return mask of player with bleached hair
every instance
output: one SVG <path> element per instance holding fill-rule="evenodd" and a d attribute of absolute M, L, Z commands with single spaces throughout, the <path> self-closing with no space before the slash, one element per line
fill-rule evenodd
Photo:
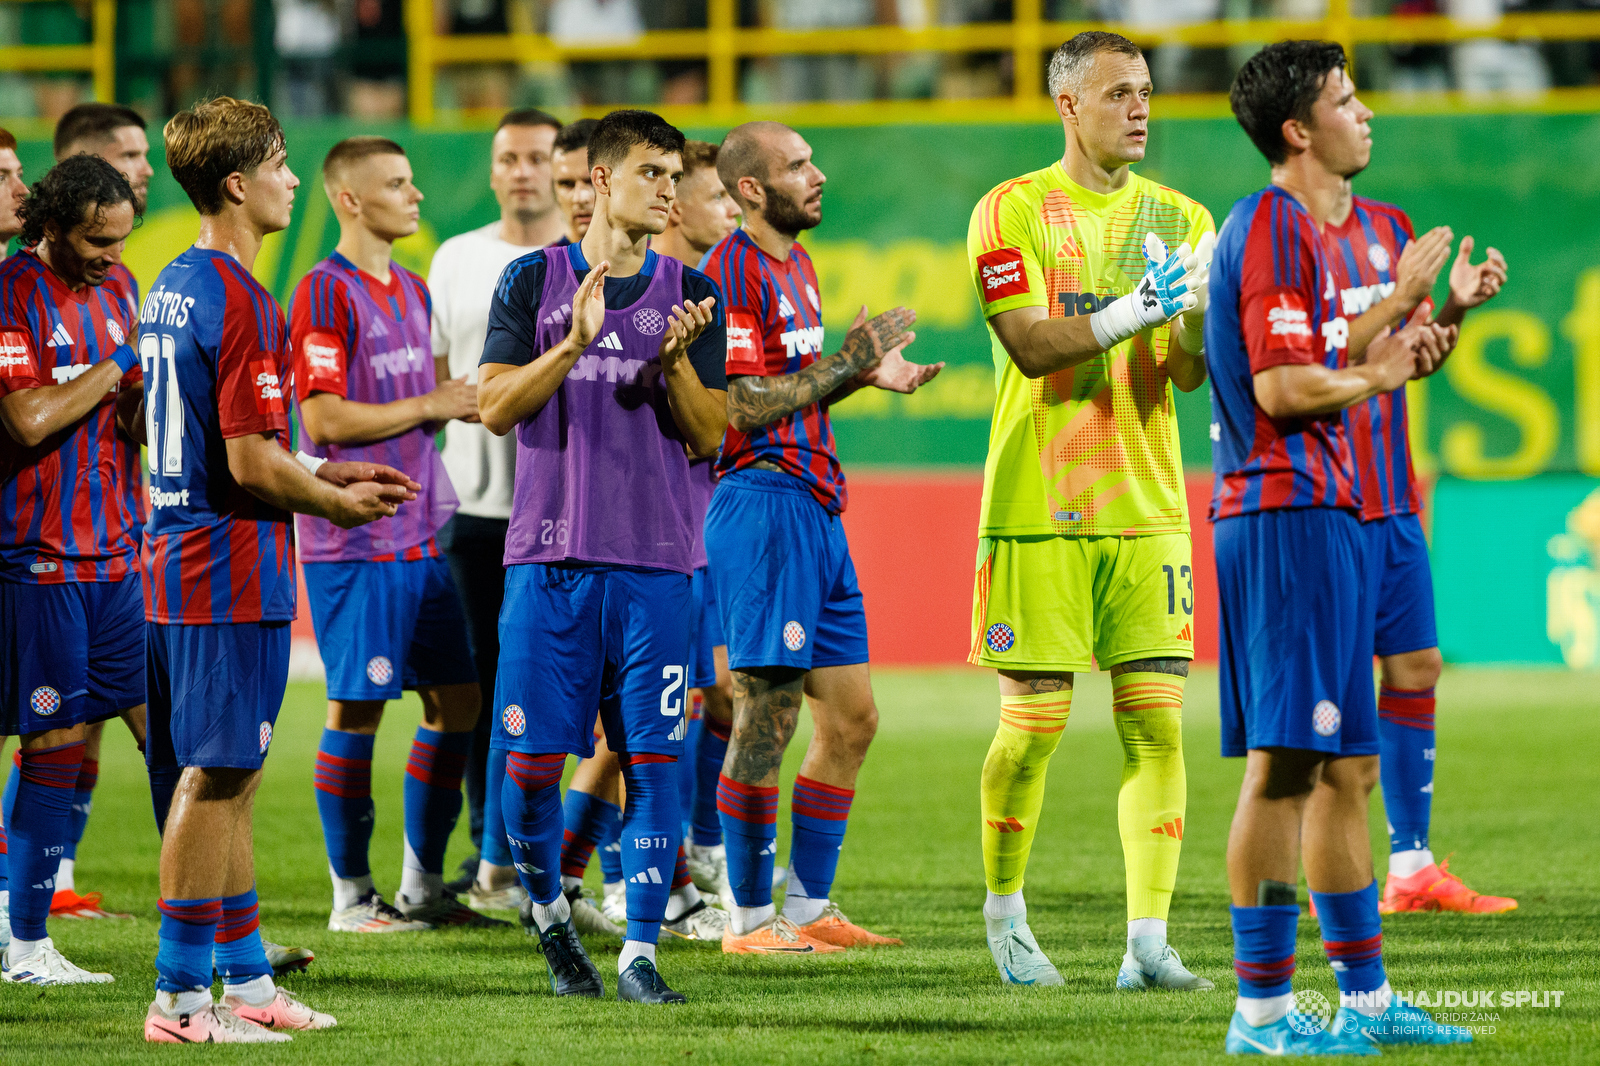
<path fill-rule="evenodd" d="M 1181 728 L 1184 689 L 1194 646 L 1191 541 L 1172 390 L 1194 391 L 1207 380 L 1202 331 L 1213 222 L 1204 206 L 1130 171 L 1146 154 L 1152 83 L 1139 47 L 1114 33 L 1085 32 L 1064 43 L 1050 60 L 1049 87 L 1065 129 L 1065 154 L 1051 166 L 1002 183 L 981 200 L 972 214 L 968 243 L 974 280 L 989 326 L 998 379 L 980 522 L 970 661 L 999 671 L 1001 719 L 983 769 L 980 828 L 988 895 L 983 911 L 991 953 L 1004 984 L 1058 986 L 1064 981 L 1033 938 L 1023 895 L 1024 874 L 1043 806 L 1046 770 L 1071 712 L 1074 674 L 1098 664 L 1112 675 L 1114 721 L 1125 753 L 1118 812 L 1126 866 L 1128 945 L 1115 985 L 1123 989 L 1209 990 L 1213 983 L 1188 971 L 1167 942 L 1167 919 L 1184 833 L 1186 785 Z"/>

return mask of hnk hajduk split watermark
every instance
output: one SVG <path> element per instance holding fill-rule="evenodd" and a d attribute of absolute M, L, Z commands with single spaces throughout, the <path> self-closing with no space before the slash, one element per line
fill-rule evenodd
<path fill-rule="evenodd" d="M 1501 1019 L 1499 1009 L 1559 1009 L 1566 994 L 1563 990 L 1513 990 L 1469 989 L 1465 990 L 1397 990 L 1354 996 L 1346 1005 L 1363 1014 L 1380 1014 L 1392 1003 L 1431 1010 L 1434 1023 L 1464 1026 L 1477 1035 L 1494 1034 Z M 1324 1030 L 1339 1017 L 1329 998 L 1316 990 L 1304 989 L 1293 993 L 1287 1021 L 1295 1030 L 1305 1035 L 1313 1035 Z"/>

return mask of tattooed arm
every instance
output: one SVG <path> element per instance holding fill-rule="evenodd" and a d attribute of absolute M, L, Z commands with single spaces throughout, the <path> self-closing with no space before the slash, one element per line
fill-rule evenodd
<path fill-rule="evenodd" d="M 915 313 L 901 306 L 862 323 L 860 319 L 847 335 L 840 351 L 794 374 L 770 376 L 741 376 L 730 379 L 727 402 L 728 422 L 736 429 L 746 432 L 768 424 L 813 404 L 827 400 L 859 376 L 877 369 L 889 353 L 909 342 L 908 328 L 915 319 Z"/>

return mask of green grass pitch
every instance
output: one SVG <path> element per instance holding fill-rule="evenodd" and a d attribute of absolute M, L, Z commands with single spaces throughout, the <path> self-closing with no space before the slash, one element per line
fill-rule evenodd
<path fill-rule="evenodd" d="M 448 1063 L 460 1066 L 561 1063 L 947 1062 L 1149 1063 L 1218 1061 L 1235 990 L 1226 907 L 1224 845 L 1242 766 L 1217 756 L 1216 673 L 1198 670 L 1189 685 L 1187 744 L 1190 807 L 1170 939 L 1194 970 L 1218 982 L 1214 994 L 1114 994 L 1124 930 L 1123 871 L 1114 812 L 1121 765 L 1105 675 L 1081 678 L 1072 719 L 1052 766 L 1045 822 L 1035 845 L 1028 881 L 1031 926 L 1066 978 L 1065 989 L 1018 991 L 1000 987 L 983 941 L 976 785 L 997 712 L 992 675 L 976 671 L 877 671 L 882 727 L 863 773 L 834 896 L 855 920 L 906 939 L 907 947 L 811 959 L 722 956 L 716 944 L 664 942 L 660 968 L 691 1002 L 676 1009 L 552 998 L 541 959 L 519 928 L 368 937 L 327 933 L 329 889 L 312 789 L 313 756 L 324 712 L 320 685 L 291 685 L 257 804 L 256 843 L 264 931 L 271 939 L 313 947 L 318 962 L 285 982 L 310 1003 L 339 1017 L 337 1030 L 300 1035 L 283 1048 L 179 1049 L 142 1043 L 141 1022 L 154 980 L 158 847 L 141 767 L 126 732 L 113 722 L 78 874 L 79 889 L 103 891 L 108 907 L 136 912 L 137 922 L 51 922 L 56 942 L 79 964 L 116 974 L 115 985 L 60 989 L 0 986 L 0 1064 L 172 1059 L 288 1063 Z M 1387 1050 L 1402 1062 L 1600 1062 L 1600 909 L 1595 896 L 1600 846 L 1592 815 L 1600 787 L 1600 683 L 1593 674 L 1450 670 L 1441 683 L 1434 847 L 1476 888 L 1520 897 L 1521 909 L 1504 916 L 1406 915 L 1385 919 L 1387 962 L 1394 987 L 1415 990 L 1562 990 L 1561 1007 L 1497 1009 L 1496 1031 L 1470 1048 Z M 393 707 L 376 749 L 374 787 L 379 819 L 372 852 L 378 886 L 392 896 L 401 866 L 401 776 L 419 705 L 411 698 Z M 1312 920 L 1302 921 L 1296 986 L 1335 992 Z M 618 944 L 594 939 L 589 946 L 611 985 Z M 464 817 L 447 861 L 452 869 L 469 848 Z M 1384 851 L 1382 807 L 1374 802 L 1373 845 Z M 804 733 L 792 749 L 784 795 L 803 747 Z"/>

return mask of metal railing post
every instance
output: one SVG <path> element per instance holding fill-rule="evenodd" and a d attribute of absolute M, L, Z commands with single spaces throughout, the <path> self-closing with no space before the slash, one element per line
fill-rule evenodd
<path fill-rule="evenodd" d="M 91 39 L 93 89 L 95 100 L 102 102 L 114 102 L 116 85 L 115 46 L 116 16 L 116 0 L 94 0 L 92 15 L 92 35 Z"/>
<path fill-rule="evenodd" d="M 1041 88 L 1042 72 L 1041 57 L 1043 49 L 1042 25 L 1043 19 L 1043 0 L 1015 0 L 1014 6 L 1013 97 L 1018 109 L 1024 109 L 1036 106 L 1043 94 Z"/>
<path fill-rule="evenodd" d="M 434 16 L 432 0 L 405 0 L 404 21 L 408 38 L 408 76 L 407 87 L 409 116 L 412 123 L 418 126 L 432 125 L 435 118 L 434 102 L 435 96 L 434 87 L 436 72 L 434 42 Z"/>
<path fill-rule="evenodd" d="M 737 0 L 710 0 L 708 7 L 709 50 L 707 54 L 708 102 L 715 111 L 732 110 L 738 102 L 738 55 L 736 45 L 737 17 Z"/>

